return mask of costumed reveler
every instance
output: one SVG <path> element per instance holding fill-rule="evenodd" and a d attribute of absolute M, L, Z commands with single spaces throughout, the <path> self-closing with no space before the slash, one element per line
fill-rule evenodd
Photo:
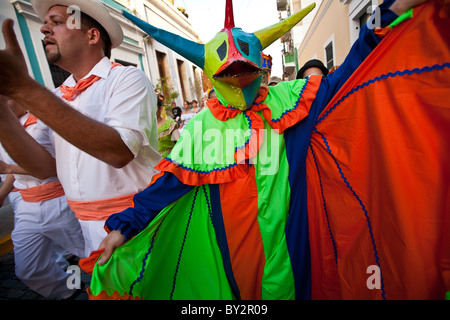
<path fill-rule="evenodd" d="M 100 250 L 81 262 L 83 269 L 94 272 L 89 291 L 90 299 L 274 299 L 357 298 L 365 295 L 357 291 L 348 293 L 341 284 L 353 281 L 352 272 L 360 272 L 367 279 L 367 266 L 378 264 L 368 259 L 356 264 L 367 264 L 363 270 L 352 270 L 352 261 L 365 258 L 356 254 L 340 251 L 338 247 L 360 246 L 359 229 L 363 230 L 365 218 L 360 209 L 352 207 L 359 198 L 354 197 L 343 203 L 338 194 L 348 195 L 347 180 L 338 177 L 326 185 L 323 172 L 330 159 L 338 161 L 347 155 L 333 149 L 339 142 L 320 139 L 323 125 L 333 126 L 338 120 L 358 123 L 356 112 L 339 114 L 344 108 L 326 107 L 335 95 L 339 96 L 347 86 L 342 86 L 384 37 L 389 37 L 396 32 L 397 27 L 386 35 L 384 31 L 392 27 L 397 15 L 389 9 L 396 1 L 385 1 L 379 8 L 382 29 L 372 30 L 365 25 L 343 64 L 327 77 L 311 76 L 307 79 L 282 82 L 272 87 L 261 87 L 262 50 L 288 31 L 313 9 L 313 5 L 272 26 L 253 33 L 247 33 L 234 26 L 232 2 L 227 0 L 225 28 L 205 45 L 192 42 L 152 26 L 124 11 L 125 16 L 157 40 L 201 67 L 211 80 L 218 98 L 208 101 L 208 106 L 189 123 L 171 153 L 156 167 L 162 172 L 154 177 L 148 188 L 134 196 L 134 206 L 111 216 L 106 223 L 109 234 Z M 339 235 L 327 231 L 336 227 L 330 219 L 347 222 L 348 210 L 356 210 L 360 220 L 357 227 L 339 230 Z M 104 258 L 112 247 L 106 243 L 118 237 L 126 242 L 115 249 L 109 260 Z M 358 133 L 350 141 L 342 141 L 365 153 L 371 146 L 359 144 Z M 435 295 L 445 293 L 443 281 L 438 286 L 429 285 Z M 328 195 L 322 186 L 337 199 L 323 207 Z M 367 179 L 373 175 L 365 171 L 357 171 Z M 396 55 L 380 45 L 387 56 Z M 359 287 L 373 295 L 374 290 Z M 410 292 L 398 290 L 407 298 Z M 322 122 L 323 112 L 330 114 Z M 438 6 L 436 1 L 426 7 Z M 332 141 L 332 153 L 327 149 Z M 383 277 L 386 290 L 388 279 Z M 372 214 L 383 213 L 381 208 Z M 371 246 L 360 250 L 372 250 Z M 353 162 L 344 169 L 352 168 Z"/>

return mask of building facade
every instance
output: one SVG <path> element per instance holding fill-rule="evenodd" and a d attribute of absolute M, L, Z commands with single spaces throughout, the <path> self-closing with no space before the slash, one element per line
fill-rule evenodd
<path fill-rule="evenodd" d="M 359 31 L 363 25 L 367 22 L 374 8 L 383 1 L 379 0 L 276 0 L 279 8 L 280 16 L 283 14 L 287 16 L 298 11 L 314 2 L 316 3 L 316 7 L 305 19 L 292 29 L 288 41 L 291 49 L 284 52 L 285 79 L 290 80 L 295 79 L 297 71 L 308 61 L 312 59 L 320 59 L 329 70 L 340 65 L 344 60 L 353 44 L 359 36 Z"/>
<path fill-rule="evenodd" d="M 183 100 L 201 100 L 203 92 L 202 79 L 202 70 L 187 60 L 150 37 L 122 16 L 121 11 L 126 10 L 157 27 L 177 34 L 194 41 L 200 42 L 199 36 L 193 29 L 188 19 L 173 5 L 173 1 L 161 0 L 102 0 L 112 15 L 120 24 L 124 33 L 124 40 L 121 46 L 112 50 L 111 60 L 126 65 L 132 65 L 144 71 L 156 88 L 161 86 L 161 79 L 165 81 L 165 87 L 177 92 L 178 96 L 174 101 L 181 107 Z M 0 23 L 9 18 L 15 21 L 15 31 L 20 45 L 24 54 L 30 75 L 37 81 L 50 89 L 57 87 L 67 78 L 68 74 L 56 66 L 49 65 L 46 58 L 40 30 L 43 23 L 34 12 L 29 0 L 1 0 L 0 5 Z M 0 46 L 4 48 L 3 37 L 0 37 Z"/>

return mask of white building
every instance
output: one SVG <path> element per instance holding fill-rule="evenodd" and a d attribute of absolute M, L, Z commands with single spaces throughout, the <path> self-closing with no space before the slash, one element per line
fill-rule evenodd
<path fill-rule="evenodd" d="M 316 3 L 315 9 L 296 26 L 292 29 L 290 34 L 285 37 L 284 68 L 287 79 L 295 79 L 297 71 L 302 67 L 304 63 L 311 59 L 320 59 L 330 70 L 334 67 L 338 66 L 343 62 L 351 47 L 358 37 L 360 29 L 367 21 L 373 8 L 383 1 L 379 0 L 277 0 L 278 11 L 280 12 L 280 16 L 285 17 L 298 11 L 314 2 Z"/>
<path fill-rule="evenodd" d="M 143 70 L 156 87 L 160 78 L 167 78 L 168 85 L 180 94 L 176 100 L 178 106 L 182 106 L 183 100 L 196 100 L 201 101 L 203 91 L 202 82 L 202 70 L 187 60 L 150 37 L 122 16 L 121 11 L 126 9 L 142 19 L 147 21 L 156 27 L 172 32 L 194 41 L 200 42 L 199 36 L 193 29 L 188 19 L 173 5 L 173 1 L 161 0 L 102 0 L 113 16 L 121 24 L 124 34 L 124 41 L 120 47 L 113 49 L 111 59 L 124 65 L 133 65 Z M 43 23 L 37 16 L 28 0 L 0 0 L 0 23 L 9 17 L 15 21 L 15 31 L 26 60 L 29 71 L 33 78 L 40 83 L 51 89 L 61 84 L 69 74 L 55 66 L 49 65 L 46 58 L 42 41 L 43 37 L 40 30 Z M 0 36 L 0 48 L 4 48 L 4 39 Z"/>

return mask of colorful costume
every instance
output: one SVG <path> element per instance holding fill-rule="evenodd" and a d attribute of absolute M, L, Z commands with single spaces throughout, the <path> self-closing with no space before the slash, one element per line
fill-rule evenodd
<path fill-rule="evenodd" d="M 215 85 L 219 98 L 208 103 L 208 108 L 201 112 L 188 125 L 170 155 L 159 163 L 160 174 L 155 176 L 149 187 L 134 197 L 134 206 L 110 217 L 106 225 L 111 230 L 120 230 L 128 242 L 116 249 L 110 260 L 104 266 L 95 266 L 89 293 L 93 299 L 115 298 L 124 299 L 304 299 L 320 297 L 335 297 L 342 288 L 333 286 L 340 275 L 334 268 L 326 221 L 328 211 L 322 212 L 324 193 L 317 173 L 322 171 L 320 160 L 311 174 L 311 165 L 318 156 L 310 143 L 317 144 L 317 126 L 324 108 L 379 41 L 371 30 L 363 27 L 359 39 L 340 68 L 328 77 L 312 76 L 306 80 L 283 82 L 274 87 L 260 88 L 251 104 L 246 104 L 254 87 L 248 88 L 241 82 L 252 84 L 257 78 L 237 79 L 229 74 L 231 64 L 228 60 L 210 77 L 242 85 L 240 104 L 226 103 L 226 93 L 220 91 L 222 83 Z M 392 22 L 396 16 L 387 9 L 393 1 L 387 1 L 381 5 L 382 26 Z M 346 182 L 335 179 L 335 184 L 329 183 L 329 194 L 338 197 Z M 245 52 L 246 46 L 239 39 L 239 30 L 228 31 L 232 33 L 238 38 L 234 41 Z M 347 211 L 341 204 L 335 207 L 331 202 L 331 207 L 344 218 Z M 357 244 L 359 239 L 352 239 L 354 229 L 347 233 L 342 234 L 337 241 L 344 237 Z M 214 40 L 218 45 L 217 56 L 221 57 L 219 35 Z M 353 295 L 342 295 L 337 297 L 357 298 L 358 292 Z M 328 161 L 327 154 L 322 151 L 325 165 Z M 91 256 L 94 263 L 101 251 Z M 250 68 L 239 61 L 241 69 Z M 268 40 L 257 31 L 258 37 Z M 313 201 L 320 202 L 313 207 Z M 228 14 L 226 21 L 232 20 Z"/>

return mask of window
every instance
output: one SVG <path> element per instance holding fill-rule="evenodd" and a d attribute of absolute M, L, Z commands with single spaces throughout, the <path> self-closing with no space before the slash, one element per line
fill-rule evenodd
<path fill-rule="evenodd" d="M 156 51 L 157 62 L 159 71 L 160 78 L 162 79 L 166 77 L 165 71 L 165 67 L 164 63 L 165 63 L 166 54 L 158 51 Z"/>
<path fill-rule="evenodd" d="M 333 41 L 331 41 L 326 45 L 325 49 L 325 53 L 326 67 L 330 70 L 334 65 Z"/>
<path fill-rule="evenodd" d="M 49 65 L 53 82 L 56 88 L 62 85 L 66 79 L 70 76 L 70 73 L 55 65 L 49 63 Z"/>
<path fill-rule="evenodd" d="M 190 98 L 187 96 L 188 90 L 188 86 L 186 82 L 188 78 L 184 61 L 178 60 L 177 59 L 177 64 L 179 79 L 179 83 L 181 84 L 181 88 L 182 94 L 184 100 L 188 100 Z"/>
<path fill-rule="evenodd" d="M 366 12 L 362 14 L 359 18 L 359 30 L 361 30 L 363 26 L 367 23 L 371 15 L 371 13 L 366 11 Z M 370 7 L 367 7 L 367 11 L 368 9 Z"/>

